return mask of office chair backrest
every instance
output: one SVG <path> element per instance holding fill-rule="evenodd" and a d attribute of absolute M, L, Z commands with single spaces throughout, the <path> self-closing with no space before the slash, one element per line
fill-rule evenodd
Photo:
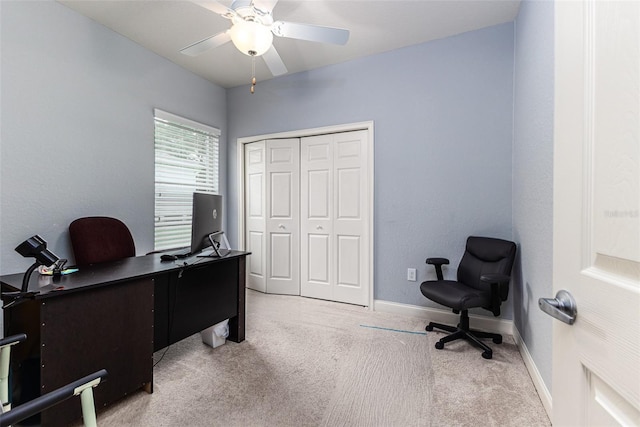
<path fill-rule="evenodd" d="M 457 272 L 457 280 L 469 286 L 479 290 L 486 290 L 487 284 L 482 282 L 479 278 L 484 274 L 501 274 L 510 275 L 514 260 L 516 251 L 516 247 L 515 243 L 508 241 L 494 238 L 478 237 L 470 236 L 467 241 L 465 252 L 460 262 Z M 508 286 L 504 286 L 500 291 L 502 301 L 506 300 L 508 291 Z"/>
<path fill-rule="evenodd" d="M 76 265 L 82 266 L 92 264 L 112 261 L 135 256 L 135 246 L 133 238 L 127 226 L 121 221 L 117 219 L 108 217 L 97 217 L 86 217 L 77 219 L 70 224 L 69 229 L 71 241 L 75 257 Z"/>

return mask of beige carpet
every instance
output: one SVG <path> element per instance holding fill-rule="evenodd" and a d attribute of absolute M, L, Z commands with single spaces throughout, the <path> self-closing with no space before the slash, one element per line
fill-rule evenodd
<path fill-rule="evenodd" d="M 202 344 L 199 333 L 172 346 L 154 369 L 154 394 L 138 392 L 98 413 L 99 426 L 489 426 L 546 426 L 550 424 L 516 347 L 509 336 L 502 345 L 493 345 L 493 360 L 482 359 L 479 351 L 464 342 L 451 343 L 440 351 L 433 347 L 441 333 L 434 332 L 424 335 L 424 320 L 370 311 L 360 307 L 297 297 L 267 295 L 248 290 L 246 342 L 238 343 L 229 342 L 215 349 Z M 162 351 L 154 354 L 157 361 Z"/>

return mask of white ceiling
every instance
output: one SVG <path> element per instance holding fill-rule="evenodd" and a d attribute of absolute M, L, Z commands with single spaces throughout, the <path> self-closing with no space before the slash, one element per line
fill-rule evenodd
<path fill-rule="evenodd" d="M 274 37 L 274 45 L 290 73 L 299 72 L 445 37 L 514 20 L 519 8 L 520 0 L 398 0 L 392 1 L 370 0 L 279 0 L 273 11 L 273 19 L 350 29 L 350 39 L 344 47 L 319 43 Z M 190 57 L 179 53 L 180 49 L 214 34 L 224 31 L 230 27 L 230 21 L 190 1 L 138 0 L 58 0 L 63 4 L 121 34 L 146 48 L 191 71 L 225 88 L 248 84 L 251 76 L 251 58 L 236 50 L 233 44 L 229 43 L 206 52 L 197 57 Z M 273 78 L 261 58 L 256 59 L 256 74 L 258 81 Z M 230 6 L 232 0 L 219 0 L 223 5 Z"/>

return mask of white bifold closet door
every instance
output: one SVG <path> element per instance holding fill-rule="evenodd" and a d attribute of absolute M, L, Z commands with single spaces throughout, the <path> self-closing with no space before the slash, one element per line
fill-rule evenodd
<path fill-rule="evenodd" d="M 246 247 L 252 254 L 249 258 L 246 287 L 268 293 L 300 295 L 299 264 L 299 176 L 300 142 L 298 138 L 289 139 L 261 141 L 245 145 L 245 201 Z"/>
<path fill-rule="evenodd" d="M 247 265 L 247 287 L 267 293 L 291 294 L 362 305 L 369 305 L 370 291 L 370 225 L 369 144 L 367 131 L 352 131 L 311 137 L 259 141 L 245 145 L 245 248 L 252 253 Z"/>
<path fill-rule="evenodd" d="M 370 192 L 368 182 L 368 135 L 365 130 L 301 138 L 301 218 L 300 223 L 301 295 L 311 297 L 362 305 L 369 305 L 369 204 Z"/>

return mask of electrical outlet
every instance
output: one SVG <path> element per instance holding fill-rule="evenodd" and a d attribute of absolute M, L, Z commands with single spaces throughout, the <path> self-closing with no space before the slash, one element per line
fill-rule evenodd
<path fill-rule="evenodd" d="M 414 281 L 414 283 L 417 279 L 416 280 L 416 275 L 417 273 L 415 268 L 408 268 L 407 271 L 407 280 L 410 281 Z"/>

